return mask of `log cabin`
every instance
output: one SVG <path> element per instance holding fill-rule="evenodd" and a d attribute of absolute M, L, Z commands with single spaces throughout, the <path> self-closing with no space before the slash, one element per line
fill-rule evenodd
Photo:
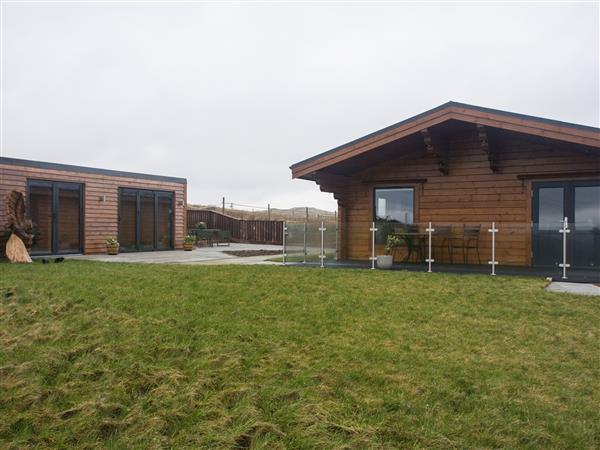
<path fill-rule="evenodd" d="M 562 236 L 559 232 L 566 217 L 570 228 L 568 258 L 571 267 L 600 269 L 600 128 L 591 127 L 454 102 L 448 103 L 292 165 L 292 177 L 316 182 L 322 191 L 332 193 L 338 204 L 337 258 L 343 260 L 368 260 L 372 251 L 370 227 L 374 221 L 378 230 L 375 253 L 381 254 L 387 235 L 400 228 L 399 233 L 421 235 L 431 221 L 434 230 L 434 250 L 436 263 L 487 264 L 491 257 L 491 224 L 495 222 L 495 260 L 502 265 L 545 267 L 558 267 L 562 260 Z"/>
<path fill-rule="evenodd" d="M 186 207 L 187 181 L 183 178 L 127 172 L 11 158 L 0 157 L 0 223 L 5 224 L 6 218 L 5 195 L 12 190 L 21 191 L 25 196 L 28 216 L 32 220 L 34 237 L 31 255 L 46 255 L 79 253 L 90 254 L 106 252 L 106 238 L 115 236 L 120 243 L 120 251 L 148 251 L 177 249 L 182 248 L 186 229 Z M 3 234 L 1 251 L 8 236 Z"/>

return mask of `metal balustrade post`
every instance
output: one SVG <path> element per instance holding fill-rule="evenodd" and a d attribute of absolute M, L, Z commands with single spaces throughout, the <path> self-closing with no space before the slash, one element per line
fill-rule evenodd
<path fill-rule="evenodd" d="M 495 254 L 495 235 L 498 231 L 495 226 L 495 222 L 492 222 L 492 227 L 488 230 L 492 235 L 492 250 L 491 261 L 487 261 L 489 262 L 487 263 L 491 265 L 491 275 L 496 275 L 495 270 L 495 266 L 499 263 L 496 261 Z"/>
<path fill-rule="evenodd" d="M 378 230 L 375 225 L 375 222 L 372 222 L 372 226 L 369 230 L 371 233 L 371 255 L 369 258 L 371 261 L 371 269 L 375 269 L 375 260 L 376 262 L 377 258 L 375 255 L 375 234 Z"/>
<path fill-rule="evenodd" d="M 428 272 L 431 273 L 432 271 L 432 262 L 433 264 L 434 260 L 432 257 L 432 234 L 435 230 L 432 226 L 431 222 L 428 223 L 428 227 L 426 230 L 428 233 L 428 259 L 427 257 L 426 261 L 428 264 Z"/>
<path fill-rule="evenodd" d="M 320 263 L 320 267 L 324 269 L 324 261 L 325 257 L 324 250 L 324 231 L 327 231 L 322 220 L 321 225 L 321 227 L 319 228 L 321 240 L 320 244 L 320 257 L 319 255 Z"/>
<path fill-rule="evenodd" d="M 568 224 L 568 218 L 564 217 L 563 223 L 563 227 L 559 231 L 563 236 L 563 260 L 562 264 L 558 264 L 559 267 L 562 267 L 563 270 L 562 279 L 567 279 L 567 268 L 570 267 L 570 264 L 567 264 L 567 235 L 570 231 Z"/>
<path fill-rule="evenodd" d="M 306 264 L 307 248 L 307 224 L 308 223 L 304 222 L 303 235 L 303 264 Z"/>
<path fill-rule="evenodd" d="M 287 223 L 285 220 L 283 223 L 283 237 L 282 235 L 283 241 L 283 255 L 282 253 L 283 259 L 283 265 L 287 264 L 286 263 L 286 256 L 287 256 L 286 252 L 287 236 L 288 232 Z"/>

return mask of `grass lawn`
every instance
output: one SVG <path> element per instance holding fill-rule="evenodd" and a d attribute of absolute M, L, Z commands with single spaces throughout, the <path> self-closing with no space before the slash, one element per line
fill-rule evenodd
<path fill-rule="evenodd" d="M 262 266 L 141 265 L 68 261 L 62 264 L 0 265 L 0 448 L 416 448 L 597 448 L 599 444 L 599 341 L 600 303 L 597 298 L 543 292 L 545 281 L 528 278 Z"/>
<path fill-rule="evenodd" d="M 320 262 L 319 254 L 308 254 L 305 256 L 301 253 L 294 253 L 288 252 L 285 260 L 290 263 L 295 262 L 293 263 L 310 262 Z M 335 261 L 335 254 L 331 253 L 325 253 L 325 264 L 331 261 Z M 283 256 L 276 256 L 268 259 L 268 261 L 277 262 L 283 262 Z"/>

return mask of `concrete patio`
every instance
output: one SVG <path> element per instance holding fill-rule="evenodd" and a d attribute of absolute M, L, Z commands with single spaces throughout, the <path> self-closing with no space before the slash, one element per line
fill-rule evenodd
<path fill-rule="evenodd" d="M 550 292 L 564 293 L 568 293 L 581 295 L 600 296 L 600 287 L 591 283 L 587 284 L 582 283 L 562 282 L 556 282 L 556 281 L 549 284 L 545 289 Z"/>
<path fill-rule="evenodd" d="M 203 264 L 207 265 L 230 264 L 279 264 L 268 260 L 277 257 L 277 255 L 267 255 L 244 257 L 229 255 L 223 252 L 228 251 L 250 250 L 254 251 L 258 250 L 281 251 L 283 247 L 275 245 L 248 244 L 242 243 L 232 243 L 228 246 L 196 247 L 191 251 L 176 250 L 166 251 L 120 253 L 117 255 L 97 254 L 99 255 L 65 255 L 65 258 L 83 260 L 109 262 L 134 263 L 191 264 Z"/>

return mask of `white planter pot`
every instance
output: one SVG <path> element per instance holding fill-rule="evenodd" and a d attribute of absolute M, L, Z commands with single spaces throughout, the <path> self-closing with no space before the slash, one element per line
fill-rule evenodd
<path fill-rule="evenodd" d="M 381 269 L 389 269 L 392 267 L 393 261 L 393 256 L 391 255 L 378 255 L 377 258 L 377 267 Z"/>

